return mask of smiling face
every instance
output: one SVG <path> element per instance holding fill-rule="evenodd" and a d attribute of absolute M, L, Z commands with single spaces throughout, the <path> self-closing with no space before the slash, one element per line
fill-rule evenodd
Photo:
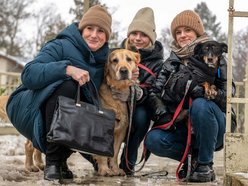
<path fill-rule="evenodd" d="M 187 45 L 191 43 L 195 40 L 196 40 L 197 36 L 196 32 L 192 29 L 189 27 L 185 27 L 184 26 L 176 28 L 175 33 L 175 37 L 176 41 L 181 48 L 186 46 Z"/>
<path fill-rule="evenodd" d="M 104 30 L 100 27 L 92 25 L 88 25 L 83 29 L 82 34 L 83 39 L 84 39 L 89 47 L 92 51 L 96 51 L 102 47 L 105 44 L 106 40 L 106 34 Z"/>
<path fill-rule="evenodd" d="M 137 49 L 146 48 L 151 42 L 150 38 L 144 33 L 139 31 L 133 31 L 135 32 L 131 32 L 129 36 L 129 40 L 130 44 L 136 47 Z"/>

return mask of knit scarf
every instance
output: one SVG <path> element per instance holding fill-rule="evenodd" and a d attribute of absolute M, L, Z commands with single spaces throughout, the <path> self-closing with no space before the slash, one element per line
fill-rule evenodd
<path fill-rule="evenodd" d="M 181 48 L 176 42 L 177 41 L 173 41 L 171 47 L 172 51 L 181 59 L 184 59 L 192 55 L 193 55 L 194 49 L 195 46 L 199 43 L 203 43 L 210 40 L 210 38 L 205 34 L 199 37 L 195 40 L 187 45 Z"/>

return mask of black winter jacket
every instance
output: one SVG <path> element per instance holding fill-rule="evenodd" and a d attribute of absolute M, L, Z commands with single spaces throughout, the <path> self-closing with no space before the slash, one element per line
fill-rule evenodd
<path fill-rule="evenodd" d="M 162 68 L 162 67 L 164 60 L 164 51 L 161 42 L 157 41 L 156 41 L 154 45 L 154 49 L 140 49 L 138 50 L 141 56 L 141 60 L 140 63 L 148 68 L 157 76 Z M 154 77 L 149 73 L 145 70 L 139 67 L 139 80 L 141 85 L 144 85 L 143 89 L 142 87 L 144 93 L 142 98 L 137 104 L 143 103 L 146 99 L 148 95 L 148 92 L 153 84 L 155 83 L 156 78 Z M 124 48 L 124 44 L 126 40 L 126 39 L 122 42 L 121 47 Z"/>
<path fill-rule="evenodd" d="M 172 89 L 173 85 L 173 82 L 180 81 L 187 81 L 187 78 L 182 76 L 183 72 L 179 75 L 183 77 L 179 77 L 172 74 L 176 74 L 180 71 L 184 71 L 182 70 L 186 67 L 181 63 L 181 61 L 174 52 L 171 52 L 170 56 L 165 62 L 155 84 L 153 86 L 149 93 L 149 94 L 153 96 L 155 95 L 160 98 L 161 98 L 164 103 L 169 111 L 173 114 L 183 96 L 183 92 L 175 91 Z M 227 111 L 226 110 L 226 96 L 227 74 L 227 63 L 225 59 L 223 58 L 220 62 L 220 66 L 217 73 L 216 74 L 214 82 L 215 86 L 216 85 L 218 93 L 216 97 L 213 101 L 218 105 L 223 112 Z M 235 86 L 233 82 L 232 92 L 234 96 L 235 93 Z M 151 108 L 154 104 L 151 103 Z M 177 78 L 177 80 L 176 80 L 172 78 Z M 154 110 L 156 109 L 155 107 Z"/>

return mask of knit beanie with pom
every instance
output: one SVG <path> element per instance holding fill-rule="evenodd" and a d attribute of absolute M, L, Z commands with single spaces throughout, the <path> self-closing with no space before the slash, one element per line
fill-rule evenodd
<path fill-rule="evenodd" d="M 86 26 L 91 25 L 95 25 L 100 27 L 105 30 L 107 42 L 110 39 L 111 31 L 112 18 L 110 14 L 108 12 L 106 8 L 100 5 L 97 5 L 90 7 L 88 10 L 83 16 L 80 22 L 78 27 L 81 32 Z"/>
<path fill-rule="evenodd" d="M 176 16 L 173 20 L 171 24 L 171 32 L 174 39 L 175 39 L 175 32 L 177 28 L 183 26 L 188 27 L 192 29 L 196 32 L 197 36 L 199 36 L 203 35 L 205 31 L 204 28 L 202 21 L 199 15 L 195 12 L 191 10 L 186 10 L 176 15 Z"/>

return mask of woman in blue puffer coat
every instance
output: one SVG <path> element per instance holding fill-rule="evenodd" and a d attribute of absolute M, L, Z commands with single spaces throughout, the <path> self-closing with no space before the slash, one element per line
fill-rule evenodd
<path fill-rule="evenodd" d="M 15 128 L 23 135 L 32 141 L 34 146 L 46 154 L 46 165 L 44 173 L 45 180 L 72 179 L 74 174 L 68 169 L 66 162 L 67 158 L 71 155 L 72 151 L 66 147 L 46 141 L 46 135 L 50 129 L 54 109 L 57 97 L 61 95 L 68 97 L 74 98 L 77 90 L 77 84 L 83 85 L 91 79 L 95 84 L 98 89 L 103 79 L 104 70 L 104 66 L 107 60 L 109 50 L 108 41 L 110 37 L 112 20 L 111 16 L 104 7 L 97 5 L 90 8 L 84 15 L 79 24 L 73 23 L 58 34 L 56 38 L 46 43 L 34 60 L 28 63 L 25 67 L 21 75 L 22 85 L 13 92 L 8 101 L 7 108 L 7 113 Z M 83 89 L 83 100 L 90 102 L 87 89 Z"/>

